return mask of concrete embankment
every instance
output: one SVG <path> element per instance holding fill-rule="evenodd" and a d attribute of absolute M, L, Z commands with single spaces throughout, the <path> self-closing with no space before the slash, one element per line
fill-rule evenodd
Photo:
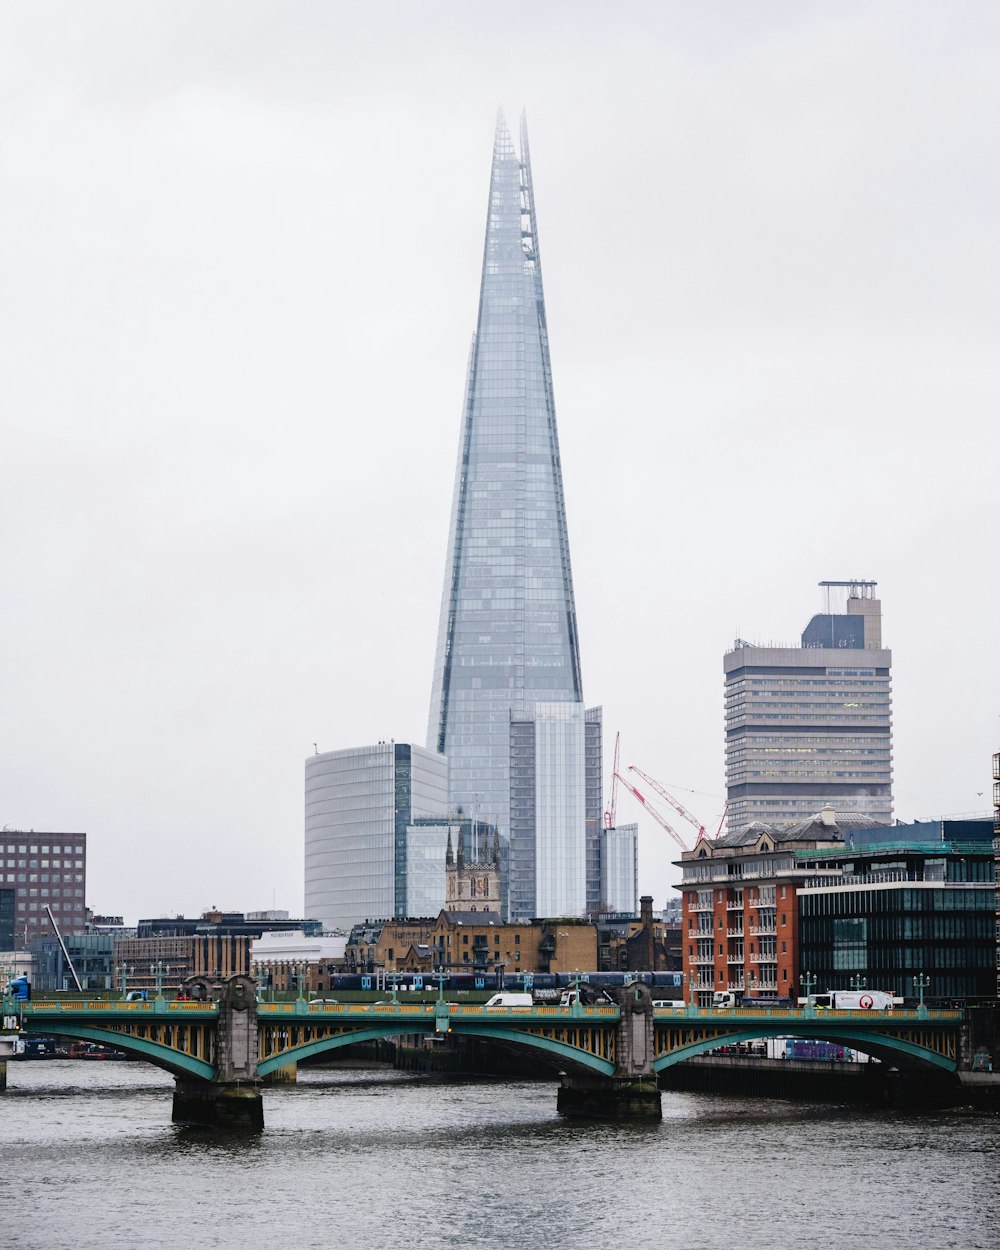
<path fill-rule="evenodd" d="M 862 1105 L 890 1105 L 928 1108 L 967 1105 L 986 1110 L 1000 1109 L 1000 1079 L 989 1073 L 976 1082 L 974 1073 L 961 1078 L 955 1074 L 912 1070 L 904 1072 L 879 1063 L 846 1063 L 721 1056 L 701 1056 L 670 1068 L 660 1075 L 660 1087 L 665 1090 Z"/>

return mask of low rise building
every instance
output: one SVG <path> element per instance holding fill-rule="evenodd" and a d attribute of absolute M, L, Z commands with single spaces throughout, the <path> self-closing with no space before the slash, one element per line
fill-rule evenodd
<path fill-rule="evenodd" d="M 500 971 L 561 972 L 592 970 L 597 968 L 597 927 L 592 923 L 576 918 L 540 920 L 522 924 L 504 924 L 498 912 L 443 909 L 435 919 L 411 919 L 376 922 L 354 927 L 347 942 L 346 961 L 351 970 L 369 973 L 384 971 L 459 971 L 495 973 Z"/>
<path fill-rule="evenodd" d="M 639 915 L 607 914 L 596 917 L 598 936 L 598 971 L 679 971 L 681 967 L 680 935 L 681 931 L 680 916 L 674 924 L 668 924 L 662 915 L 654 915 L 652 896 L 641 896 Z"/>
<path fill-rule="evenodd" d="M 827 869 L 808 870 L 796 862 L 796 851 L 820 847 L 843 848 L 845 831 L 877 823 L 854 811 L 838 813 L 826 806 L 816 816 L 781 829 L 759 822 L 715 839 L 701 838 L 693 850 L 682 853 L 681 874 L 684 981 L 701 1005 L 711 1004 L 712 992 L 730 990 L 753 996 L 796 998 L 798 991 L 798 911 L 795 894 L 805 879 Z"/>
<path fill-rule="evenodd" d="M 266 933 L 251 942 L 250 971 L 262 992 L 282 992 L 294 990 L 322 993 L 330 989 L 332 976 L 346 970 L 345 955 L 347 933 L 307 935 L 300 930 Z"/>
<path fill-rule="evenodd" d="M 844 847 L 800 850 L 795 859 L 807 877 L 798 890 L 801 974 L 809 974 L 817 989 L 848 989 L 863 984 L 868 988 L 890 990 L 898 997 L 920 998 L 921 981 L 925 998 L 937 1002 L 995 998 L 997 949 L 993 821 L 988 818 L 977 820 L 937 820 L 855 830 Z"/>
<path fill-rule="evenodd" d="M 310 936 L 322 933 L 320 921 L 299 919 L 251 920 L 241 912 L 226 913 L 213 909 L 196 918 L 182 917 L 139 920 L 134 936 L 118 938 L 114 941 L 115 988 L 120 990 L 125 983 L 129 988 L 153 990 L 160 984 L 166 989 L 176 990 L 187 977 L 197 975 L 211 979 L 226 979 L 235 975 L 250 975 L 250 953 L 252 942 L 266 932 L 298 930 Z"/>

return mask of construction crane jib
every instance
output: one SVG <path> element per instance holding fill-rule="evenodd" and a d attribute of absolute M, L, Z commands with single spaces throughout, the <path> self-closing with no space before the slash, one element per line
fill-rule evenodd
<path fill-rule="evenodd" d="M 698 832 L 696 843 L 701 841 L 706 835 L 706 831 L 704 825 L 658 782 L 635 765 L 629 765 L 629 771 L 635 773 L 644 780 L 680 815 L 691 823 Z"/>
<path fill-rule="evenodd" d="M 663 815 L 627 778 L 616 772 L 615 775 L 624 787 L 629 790 L 657 822 L 673 839 L 684 852 L 690 849 L 685 841 L 681 836 L 669 823 Z"/>

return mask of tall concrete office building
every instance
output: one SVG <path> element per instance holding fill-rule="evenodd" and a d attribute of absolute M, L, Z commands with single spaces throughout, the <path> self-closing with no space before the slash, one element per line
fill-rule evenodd
<path fill-rule="evenodd" d="M 888 824 L 892 818 L 891 654 L 881 643 L 881 601 L 875 597 L 876 582 L 856 580 L 821 582 L 826 610 L 810 619 L 798 647 L 752 645 L 739 638 L 724 658 L 726 759 L 729 830 L 737 829 L 757 820 L 778 824 L 800 821 L 829 804 L 839 811 L 853 810 Z"/>
<path fill-rule="evenodd" d="M 383 919 L 410 914 L 411 904 L 423 911 L 421 859 L 439 860 L 443 897 L 447 799 L 447 762 L 439 754 L 408 743 L 383 742 L 371 746 L 319 753 L 306 760 L 305 770 L 305 915 L 321 920 L 327 928 L 347 928 L 366 919 Z M 430 846 L 414 823 L 420 817 L 439 817 L 445 825 Z"/>
<path fill-rule="evenodd" d="M 429 720 L 428 746 L 449 759 L 449 810 L 460 808 L 511 835 L 511 724 L 530 725 L 531 738 L 559 738 L 564 750 L 559 760 L 546 754 L 544 775 L 534 774 L 531 841 L 522 836 L 511 842 L 512 917 L 545 913 L 556 900 L 567 902 L 563 914 L 584 912 L 589 893 L 599 894 L 599 864 L 589 865 L 598 878 L 588 892 L 586 805 L 587 737 L 576 620 L 527 131 L 522 117 L 519 154 L 501 113 L 495 135 L 477 329 L 471 347 Z M 565 716 L 551 711 L 555 704 L 567 704 Z"/>

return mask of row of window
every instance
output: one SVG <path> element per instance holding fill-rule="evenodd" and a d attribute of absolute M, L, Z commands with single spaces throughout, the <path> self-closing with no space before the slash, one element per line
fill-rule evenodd
<path fill-rule="evenodd" d="M 57 855 L 81 855 L 83 848 L 79 846 L 46 844 L 7 843 L 0 847 L 0 855 L 28 854 Z"/>
<path fill-rule="evenodd" d="M 2 879 L 8 884 L 20 883 L 20 884 L 41 882 L 46 883 L 76 882 L 82 883 L 84 878 L 82 873 L 73 874 L 69 873 L 62 874 L 56 873 L 51 874 L 44 872 L 27 874 L 23 872 L 15 874 L 7 873 Z"/>

